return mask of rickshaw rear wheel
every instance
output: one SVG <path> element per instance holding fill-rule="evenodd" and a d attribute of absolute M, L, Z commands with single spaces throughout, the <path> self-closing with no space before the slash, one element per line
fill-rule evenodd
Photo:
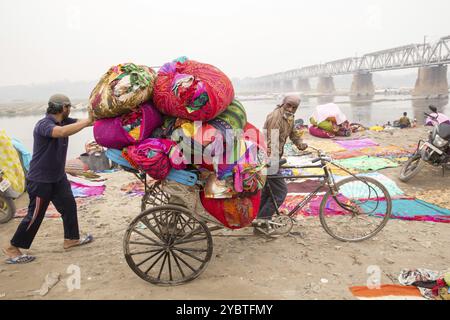
<path fill-rule="evenodd" d="M 198 277 L 206 268 L 212 256 L 213 250 L 212 236 L 206 224 L 193 216 L 186 208 L 175 205 L 166 205 L 148 209 L 143 212 L 132 221 L 125 234 L 123 243 L 125 258 L 129 266 L 139 277 L 148 282 L 156 285 L 167 286 L 181 285 L 191 281 Z"/>
<path fill-rule="evenodd" d="M 145 211 L 147 208 L 159 206 L 168 204 L 170 196 L 162 190 L 161 183 L 161 181 L 157 181 L 151 186 L 150 186 L 146 193 L 144 195 L 141 201 L 141 211 Z"/>

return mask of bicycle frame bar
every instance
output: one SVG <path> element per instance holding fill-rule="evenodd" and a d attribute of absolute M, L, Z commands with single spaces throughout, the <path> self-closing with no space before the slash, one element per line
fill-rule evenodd
<path fill-rule="evenodd" d="M 339 206 L 345 210 L 349 209 L 348 205 L 343 204 L 338 200 L 333 191 L 332 185 L 330 185 L 330 173 L 326 161 L 322 160 L 320 165 L 310 166 L 300 166 L 282 167 L 282 169 L 293 169 L 316 168 L 321 168 L 325 171 L 323 175 L 305 175 L 287 176 L 279 175 L 267 176 L 267 179 L 283 179 L 288 180 L 292 179 L 309 178 L 323 178 L 323 180 L 318 188 L 312 192 L 295 207 L 292 211 L 288 213 L 288 216 L 293 216 L 297 211 L 305 206 L 314 196 L 318 194 L 320 189 L 327 185 L 332 192 L 332 196 L 335 200 Z M 280 215 L 280 212 L 274 196 L 273 191 L 269 183 L 267 183 L 272 201 L 275 206 L 276 210 L 276 214 Z M 352 176 L 356 178 L 358 177 L 346 169 L 336 163 L 330 162 L 330 163 L 339 168 L 343 170 Z M 334 183 L 334 179 L 332 179 L 332 183 Z"/>
<path fill-rule="evenodd" d="M 267 176 L 267 179 L 282 179 L 286 180 L 304 178 L 322 178 L 324 179 L 314 192 L 309 193 L 307 197 L 300 202 L 292 211 L 288 213 L 288 216 L 293 216 L 298 210 L 302 208 L 315 196 L 316 196 L 323 187 L 328 184 L 329 186 L 329 180 L 330 174 L 326 165 L 326 163 L 322 162 L 321 165 L 310 166 L 288 167 L 281 167 L 284 169 L 295 168 L 299 169 L 310 168 L 321 168 L 325 171 L 323 175 L 307 175 L 287 176 L 279 175 Z M 276 209 L 276 214 L 280 215 L 278 204 L 276 202 L 270 183 L 267 183 L 272 202 Z"/>
<path fill-rule="evenodd" d="M 293 210 L 288 213 L 288 216 L 293 216 L 298 210 L 302 208 L 315 196 L 319 193 L 320 189 L 321 189 L 326 185 L 326 181 L 324 180 L 317 189 L 312 192 L 308 194 L 309 195 L 298 204 L 296 206 Z M 269 183 L 268 185 L 269 190 L 271 197 L 271 199 L 276 209 L 276 213 L 279 215 L 281 214 L 280 212 L 277 204 L 271 187 Z"/>

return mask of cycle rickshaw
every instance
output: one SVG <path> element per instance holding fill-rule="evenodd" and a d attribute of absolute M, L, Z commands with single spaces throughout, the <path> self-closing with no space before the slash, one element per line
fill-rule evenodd
<path fill-rule="evenodd" d="M 207 267 L 212 256 L 213 248 L 212 232 L 225 228 L 202 208 L 198 195 L 199 189 L 194 180 L 181 183 L 168 179 L 164 181 L 149 182 L 145 173 L 132 168 L 125 160 L 109 158 L 116 162 L 126 170 L 136 175 L 145 184 L 145 194 L 142 200 L 142 211 L 130 224 L 126 230 L 123 243 L 125 258 L 130 268 L 142 279 L 153 284 L 167 286 L 184 284 L 197 278 Z M 369 177 L 357 176 L 335 163 L 320 150 L 312 148 L 317 152 L 317 158 L 313 159 L 310 165 L 298 166 L 283 166 L 282 169 L 296 169 L 319 168 L 323 170 L 322 175 L 268 175 L 266 179 L 282 179 L 291 180 L 307 178 L 319 179 L 319 186 L 301 201 L 286 215 L 277 210 L 270 224 L 280 236 L 289 234 L 294 224 L 294 215 L 324 188 L 328 189 L 324 195 L 319 210 L 320 222 L 327 233 L 335 239 L 346 242 L 357 242 L 369 239 L 381 231 L 390 218 L 392 203 L 388 190 L 378 181 Z M 336 181 L 331 165 L 347 172 L 350 176 Z M 339 214 L 329 214 L 333 208 L 340 212 Z M 272 199 L 276 205 L 271 188 L 269 189 Z"/>

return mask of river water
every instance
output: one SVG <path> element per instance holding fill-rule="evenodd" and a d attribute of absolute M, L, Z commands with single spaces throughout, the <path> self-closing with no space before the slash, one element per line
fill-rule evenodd
<path fill-rule="evenodd" d="M 419 124 L 423 124 L 424 120 L 423 112 L 428 110 L 428 105 L 433 104 L 438 107 L 439 111 L 450 116 L 450 107 L 447 99 L 435 100 L 413 100 L 408 96 L 390 96 L 377 95 L 372 101 L 350 101 L 349 97 L 342 96 L 336 97 L 304 98 L 297 113 L 296 118 L 301 118 L 307 121 L 313 112 L 314 108 L 319 104 L 330 102 L 337 103 L 350 121 L 360 123 L 366 126 L 382 124 L 399 119 L 403 112 L 407 112 L 410 118 L 416 118 Z M 9 117 L 0 117 L 0 129 L 5 129 L 9 136 L 19 139 L 31 152 L 33 141 L 33 128 L 37 121 L 43 117 L 34 115 L 35 116 Z M 255 100 L 241 101 L 246 108 L 248 119 L 251 123 L 260 128 L 263 126 L 267 114 L 273 110 L 279 101 L 278 99 L 273 99 L 269 100 Z M 83 130 L 69 139 L 68 159 L 74 158 L 84 152 L 84 146 L 87 141 L 93 139 L 92 127 Z M 88 117 L 86 112 L 77 111 L 72 113 L 70 117 L 79 118 Z"/>

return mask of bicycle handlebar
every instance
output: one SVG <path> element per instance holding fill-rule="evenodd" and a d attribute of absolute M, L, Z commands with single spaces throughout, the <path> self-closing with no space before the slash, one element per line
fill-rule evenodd
<path fill-rule="evenodd" d="M 324 159 L 328 161 L 331 161 L 331 158 L 327 157 L 327 155 L 323 152 L 324 151 L 311 146 L 308 146 L 308 148 L 310 148 L 317 152 L 318 154 L 318 158 L 313 160 L 312 162 L 315 163 L 321 160 L 322 159 Z"/>
<path fill-rule="evenodd" d="M 332 162 L 331 161 L 333 160 L 329 157 L 318 157 L 320 158 L 316 158 L 311 161 L 312 163 L 316 163 L 320 161 Z"/>

